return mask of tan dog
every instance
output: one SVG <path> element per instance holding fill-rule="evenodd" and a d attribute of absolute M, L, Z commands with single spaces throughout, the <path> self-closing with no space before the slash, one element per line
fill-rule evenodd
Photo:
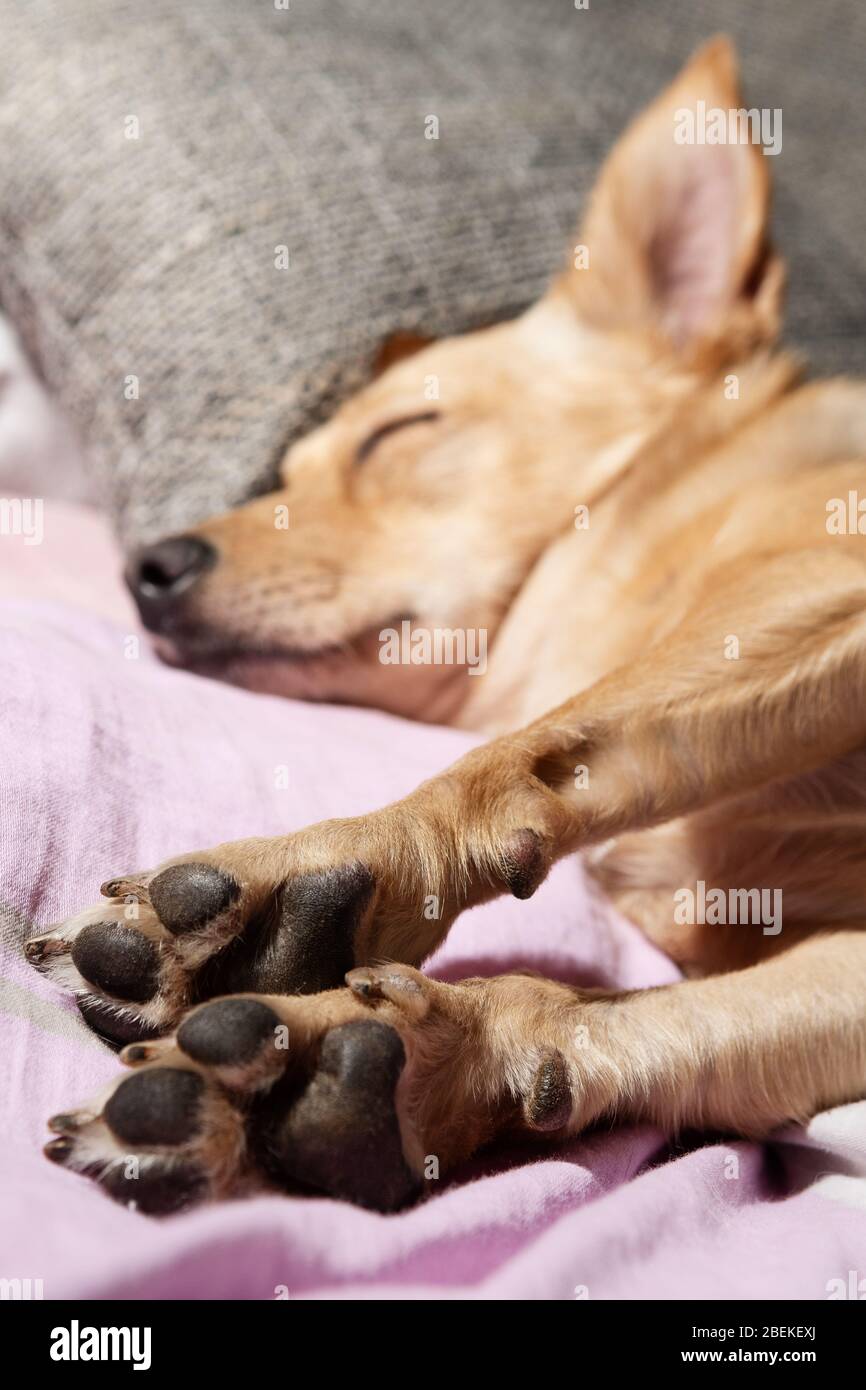
<path fill-rule="evenodd" d="M 405 356 L 286 456 L 285 489 L 136 557 L 128 579 L 170 658 L 285 694 L 367 703 L 496 735 L 449 770 L 375 816 L 327 823 L 286 839 L 229 844 L 106 884 L 109 901 L 30 944 L 31 958 L 73 989 L 93 1025 L 119 1041 L 178 1030 L 176 1038 L 132 1042 L 124 1059 L 138 1066 L 103 1103 L 56 1119 L 51 1157 L 98 1176 L 110 1191 L 157 1211 L 265 1181 L 310 1186 L 387 1209 L 408 1200 L 434 1154 L 442 1171 L 506 1129 L 560 1137 L 609 1116 L 754 1134 L 866 1093 L 866 863 L 866 548 L 849 495 L 866 483 L 866 389 L 840 381 L 796 388 L 796 364 L 775 351 L 783 273 L 767 242 L 768 161 L 754 144 L 678 145 L 675 113 L 700 101 L 726 111 L 741 105 L 730 44 L 714 40 L 619 142 L 603 170 L 569 266 L 538 305 L 515 321 Z M 607 891 L 689 973 L 710 977 L 628 995 L 583 991 L 523 974 L 441 985 L 416 971 L 463 908 L 505 891 L 527 897 L 557 858 L 590 847 Z M 466 665 L 384 666 L 379 633 L 407 621 L 413 631 L 484 632 L 491 648 L 483 680 Z M 128 1183 L 121 1160 L 136 1151 L 146 1182 Z M 130 896 L 141 904 L 135 927 L 124 916 Z M 443 905 L 440 917 L 424 915 L 431 894 Z"/>

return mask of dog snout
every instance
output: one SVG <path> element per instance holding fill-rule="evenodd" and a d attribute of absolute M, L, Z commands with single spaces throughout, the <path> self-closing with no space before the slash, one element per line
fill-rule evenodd
<path fill-rule="evenodd" d="M 185 595 L 217 561 L 217 551 L 210 543 L 196 536 L 178 536 L 169 538 L 139 549 L 131 558 L 125 570 L 125 579 L 146 625 L 158 630 L 172 611 L 181 597 Z"/>

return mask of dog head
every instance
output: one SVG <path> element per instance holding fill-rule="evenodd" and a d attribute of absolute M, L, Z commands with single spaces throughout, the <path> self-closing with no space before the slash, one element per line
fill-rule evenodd
<path fill-rule="evenodd" d="M 682 112 L 699 106 L 733 113 L 741 106 L 733 50 L 720 38 L 705 46 L 615 146 L 601 173 L 569 264 L 537 306 L 511 322 L 421 348 L 393 362 L 321 427 L 288 449 L 279 490 L 137 553 L 126 574 L 147 626 L 168 658 L 258 688 L 304 697 L 351 700 L 431 719 L 448 719 L 466 695 L 475 655 L 496 633 L 535 563 L 553 539 L 574 525 L 575 506 L 592 503 L 634 464 L 642 448 L 665 433 L 726 369 L 765 349 L 778 332 L 782 266 L 767 248 L 768 161 L 757 144 L 682 141 Z M 450 644 L 456 660 L 425 660 L 416 634 L 475 634 L 474 640 Z M 382 660 L 385 634 L 408 636 L 403 660 Z"/>

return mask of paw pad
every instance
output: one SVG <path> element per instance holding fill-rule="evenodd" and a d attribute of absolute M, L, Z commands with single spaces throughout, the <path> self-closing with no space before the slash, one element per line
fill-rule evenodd
<path fill-rule="evenodd" d="M 556 1051 L 546 1057 L 537 1071 L 527 1109 L 527 1119 L 532 1128 L 542 1131 L 552 1131 L 563 1127 L 570 1117 L 572 1108 L 572 1094 L 568 1070 L 562 1054 Z"/>
<path fill-rule="evenodd" d="M 121 1082 L 104 1107 L 104 1118 L 117 1138 L 131 1146 L 172 1145 L 182 1144 L 199 1132 L 201 1125 L 200 1105 L 204 1088 L 202 1079 L 197 1073 L 176 1068 L 158 1067 L 135 1073 Z"/>
<path fill-rule="evenodd" d="M 526 899 L 532 896 L 546 875 L 548 866 L 542 837 L 532 829 L 523 828 L 510 835 L 502 849 L 502 863 L 504 883 L 513 896 L 519 899 Z"/>
<path fill-rule="evenodd" d="M 92 1031 L 110 1046 L 117 1049 L 133 1042 L 152 1039 L 160 1035 L 159 1028 L 145 1023 L 131 1014 L 119 1013 L 109 1002 L 85 997 L 76 998 L 76 1005 L 83 1020 Z"/>
<path fill-rule="evenodd" d="M 336 987 L 354 963 L 354 936 L 374 891 L 374 878 L 362 864 L 350 864 L 297 877 L 282 884 L 267 912 L 254 921 L 223 950 L 205 964 L 196 983 L 197 998 L 248 992 L 307 994 Z"/>
<path fill-rule="evenodd" d="M 404 1047 L 396 1031 L 374 1020 L 344 1024 L 328 1033 L 321 1048 L 318 1070 L 274 1138 L 282 1175 L 311 1188 L 382 1211 L 397 1210 L 415 1195 L 417 1184 L 405 1161 L 393 1094 L 405 1061 Z"/>
<path fill-rule="evenodd" d="M 71 952 L 72 961 L 85 980 L 117 999 L 133 1002 L 146 1002 L 156 993 L 158 986 L 158 952 L 154 943 L 135 929 L 117 922 L 101 922 L 86 926 L 74 941 Z"/>
<path fill-rule="evenodd" d="M 208 1183 L 204 1173 L 194 1165 L 183 1161 L 174 1160 L 170 1163 L 148 1163 L 136 1178 L 128 1174 L 123 1165 L 111 1168 L 101 1179 L 101 1184 L 111 1197 L 125 1205 L 132 1204 L 143 1213 L 154 1216 L 169 1215 L 201 1200 L 208 1194 Z"/>
<path fill-rule="evenodd" d="M 354 962 L 354 939 L 357 928 L 373 894 L 375 879 L 366 867 L 358 863 L 331 869 L 297 879 L 284 890 L 280 927 L 284 950 L 284 967 L 290 977 L 296 980 L 293 992 L 311 993 L 330 988 L 343 979 Z"/>
<path fill-rule="evenodd" d="M 150 885 L 149 894 L 151 903 L 163 925 L 175 936 L 196 930 L 221 913 L 235 901 L 240 891 L 239 885 L 225 873 L 207 863 L 188 863 L 171 866 L 158 875 Z"/>
<path fill-rule="evenodd" d="M 178 1030 L 177 1041 L 182 1050 L 190 1057 L 204 1064 L 218 1066 L 241 1064 L 251 1061 L 266 1042 L 273 1043 L 280 1020 L 274 1010 L 257 999 L 228 997 L 199 1009 L 185 1019 Z"/>

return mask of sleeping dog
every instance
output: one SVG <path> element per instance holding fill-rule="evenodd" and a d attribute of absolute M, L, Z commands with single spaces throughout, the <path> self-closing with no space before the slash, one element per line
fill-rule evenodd
<path fill-rule="evenodd" d="M 866 484 L 866 390 L 853 382 L 798 383 L 798 363 L 776 348 L 784 270 L 767 237 L 770 161 L 753 142 L 698 144 L 676 138 L 684 110 L 741 108 L 733 50 L 723 38 L 705 46 L 608 156 L 566 266 L 541 301 L 518 319 L 450 341 L 406 344 L 367 387 L 285 456 L 283 489 L 134 556 L 127 580 L 166 658 L 261 690 L 360 703 L 483 732 L 490 740 L 398 803 L 361 818 L 330 821 L 286 838 L 249 840 L 181 855 L 156 869 L 112 877 L 101 889 L 108 900 L 28 943 L 30 959 L 77 994 L 84 1015 L 133 1069 L 92 1105 L 54 1118 L 48 1155 L 152 1212 L 262 1186 L 323 1191 L 388 1211 L 414 1198 L 433 1159 L 442 1173 L 497 1136 L 512 1132 L 553 1141 L 610 1118 L 755 1136 L 866 1093 L 866 861 L 866 543 L 858 493 Z M 503 893 L 529 897 L 557 859 L 583 849 L 612 900 L 684 969 L 681 984 L 627 993 L 579 989 L 526 973 L 440 984 L 418 971 L 463 909 Z M 382 634 L 392 630 L 413 643 L 418 634 L 484 634 L 487 670 L 475 680 L 471 660 L 383 662 Z"/>

